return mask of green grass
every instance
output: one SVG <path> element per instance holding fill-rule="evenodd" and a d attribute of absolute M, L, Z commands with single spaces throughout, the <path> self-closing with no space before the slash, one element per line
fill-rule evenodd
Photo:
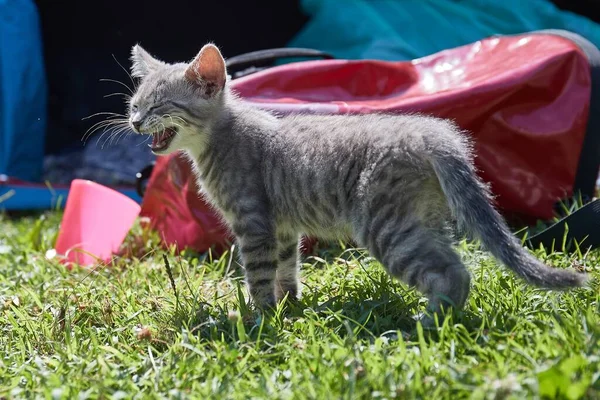
<path fill-rule="evenodd" d="M 274 315 L 264 318 L 247 307 L 240 269 L 228 254 L 218 259 L 186 253 L 179 255 L 158 249 L 156 238 L 136 228 L 128 240 L 132 255 L 104 268 L 67 270 L 54 259 L 45 258 L 55 239 L 60 213 L 0 220 L 0 398 L 129 398 L 268 399 L 445 398 L 600 398 L 600 319 L 598 284 L 594 281 L 591 288 L 565 293 L 541 291 L 524 285 L 474 246 L 463 242 L 458 247 L 473 275 L 473 289 L 465 311 L 447 318 L 437 330 L 424 331 L 412 317 L 425 309 L 422 296 L 388 277 L 379 266 L 354 250 L 319 251 L 319 257 L 306 258 L 303 270 L 304 291 L 300 304 L 281 307 Z M 539 251 L 537 255 L 555 267 L 583 266 L 597 279 L 600 275 L 598 252 L 576 256 Z M 173 277 L 172 285 L 164 259 L 165 254 Z M 145 249 L 155 249 L 139 260 Z"/>

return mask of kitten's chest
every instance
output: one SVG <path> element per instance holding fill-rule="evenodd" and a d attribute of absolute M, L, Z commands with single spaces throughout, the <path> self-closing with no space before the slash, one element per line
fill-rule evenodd
<path fill-rule="evenodd" d="M 196 180 L 199 192 L 205 200 L 212 205 L 217 207 L 225 212 L 229 211 L 227 205 L 227 200 L 224 195 L 226 193 L 223 189 L 222 185 L 217 182 L 206 179 L 200 174 L 196 175 Z"/>
<path fill-rule="evenodd" d="M 222 195 L 219 195 L 220 191 L 217 185 L 212 185 L 198 177 L 197 183 L 199 194 L 203 199 L 206 202 L 211 206 L 224 221 L 227 225 L 232 226 L 236 219 L 236 215 L 234 213 L 231 201 L 230 201 Z"/>
<path fill-rule="evenodd" d="M 205 168 L 199 163 L 194 163 L 194 172 L 199 194 L 208 204 L 217 209 L 229 224 L 233 221 L 233 215 L 232 204 L 229 200 L 229 194 L 223 183 L 211 176 L 210 171 Z"/>

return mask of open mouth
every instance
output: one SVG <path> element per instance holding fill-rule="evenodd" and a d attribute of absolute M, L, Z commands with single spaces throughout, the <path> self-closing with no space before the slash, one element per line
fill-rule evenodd
<path fill-rule="evenodd" d="M 164 150 L 168 148 L 171 143 L 177 132 L 174 128 L 165 128 L 164 130 L 152 133 L 153 138 L 152 143 L 149 145 L 152 151 L 156 152 Z"/>

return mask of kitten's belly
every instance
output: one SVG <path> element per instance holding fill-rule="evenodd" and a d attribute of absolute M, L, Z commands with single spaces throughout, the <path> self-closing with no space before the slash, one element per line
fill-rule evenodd
<path fill-rule="evenodd" d="M 314 229 L 306 231 L 301 231 L 304 235 L 315 238 L 328 241 L 343 240 L 341 241 L 350 240 L 353 238 L 351 226 L 347 225 L 335 225 L 328 227 L 324 227 L 321 229 Z"/>
<path fill-rule="evenodd" d="M 278 225 L 282 230 L 289 232 L 302 234 L 307 236 L 324 240 L 347 240 L 352 239 L 353 236 L 350 224 L 340 221 L 322 221 L 319 223 L 310 223 L 310 224 L 297 220 L 293 220 L 289 218 L 283 218 L 279 220 Z"/>

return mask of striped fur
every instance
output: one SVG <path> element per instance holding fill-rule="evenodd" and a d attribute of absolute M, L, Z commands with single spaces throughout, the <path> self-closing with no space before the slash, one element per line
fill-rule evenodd
<path fill-rule="evenodd" d="M 461 308 L 469 294 L 470 276 L 451 244 L 449 223 L 455 219 L 465 231 L 472 233 L 501 261 L 528 282 L 543 287 L 560 289 L 583 285 L 586 277 L 573 271 L 552 269 L 542 264 L 521 247 L 491 204 L 488 190 L 475 174 L 468 137 L 449 121 L 419 115 L 298 115 L 276 116 L 238 99 L 227 87 L 221 55 L 214 45 L 206 45 L 191 64 L 168 64 L 157 61 L 148 62 L 150 56 L 138 47 L 133 49 L 134 71 L 142 80 L 132 100 L 131 113 L 148 122 L 139 128 L 140 133 L 152 133 L 167 126 L 176 129 L 177 134 L 163 154 L 183 150 L 190 158 L 206 196 L 220 211 L 238 239 L 250 294 L 258 307 L 272 306 L 284 296 L 294 298 L 299 295 L 298 274 L 298 238 L 300 234 L 327 239 L 352 239 L 379 260 L 391 275 L 417 288 L 429 297 L 431 309 L 436 312 L 444 301 Z M 177 116 L 179 124 L 173 125 L 172 115 Z M 201 74 L 190 81 L 192 73 Z"/>

